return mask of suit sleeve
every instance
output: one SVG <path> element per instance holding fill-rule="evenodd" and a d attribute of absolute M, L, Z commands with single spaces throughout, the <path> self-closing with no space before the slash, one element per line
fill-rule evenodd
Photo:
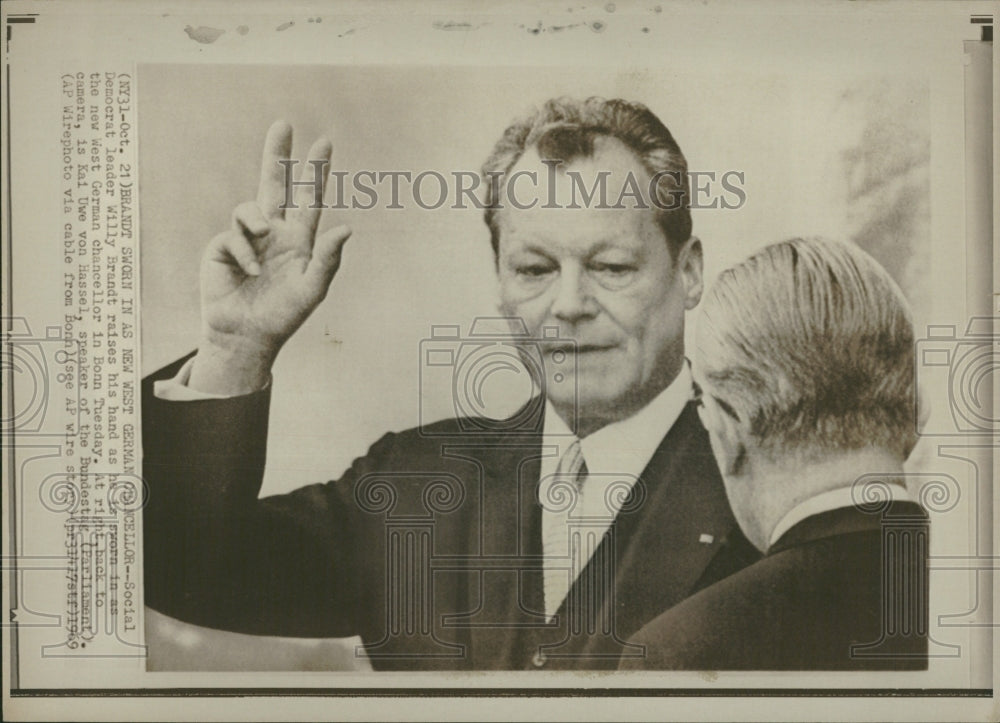
<path fill-rule="evenodd" d="M 350 553 L 361 543 L 352 498 L 353 481 L 378 466 L 378 461 L 392 445 L 392 435 L 386 435 L 337 482 L 307 486 L 288 494 L 258 499 L 265 463 L 270 390 L 225 399 L 173 402 L 154 397 L 153 382 L 174 376 L 185 358 L 143 381 L 143 475 L 149 490 L 144 515 L 144 565 L 146 605 L 163 613 L 198 625 L 251 634 L 316 637 L 348 636 L 358 633 L 364 572 Z"/>

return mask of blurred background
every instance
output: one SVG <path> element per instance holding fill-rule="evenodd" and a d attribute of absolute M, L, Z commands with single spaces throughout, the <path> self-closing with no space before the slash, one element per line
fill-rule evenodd
<path fill-rule="evenodd" d="M 823 72 L 692 74 L 669 71 L 517 68 L 145 65 L 138 73 L 142 257 L 142 367 L 146 375 L 195 348 L 198 337 L 198 264 L 205 243 L 228 225 L 233 207 L 255 196 L 264 134 L 273 120 L 284 117 L 295 127 L 294 155 L 300 159 L 316 136 L 327 133 L 334 143 L 332 169 L 345 171 L 476 172 L 511 119 L 557 95 L 620 97 L 645 103 L 665 122 L 682 148 L 693 172 L 742 172 L 746 202 L 737 209 L 695 209 L 694 230 L 704 243 L 707 279 L 766 244 L 798 235 L 825 235 L 856 240 L 892 273 L 913 305 L 916 329 L 925 328 L 930 308 L 930 127 L 929 90 L 925 79 L 909 75 L 864 76 L 823 68 Z M 422 369 L 421 344 L 435 325 L 458 325 L 464 334 L 477 316 L 496 316 L 496 288 L 487 230 L 477 209 L 385 208 L 386 202 L 371 210 L 326 210 L 320 229 L 346 222 L 355 230 L 327 299 L 281 353 L 275 368 L 267 468 L 262 495 L 278 493 L 312 482 L 334 479 L 381 434 L 456 414 L 452 378 Z M 147 610 L 146 629 L 150 670 L 364 670 L 368 662 L 354 654 L 357 641 L 259 638 L 197 628 Z M 485 396 L 493 414 L 522 404 L 527 387 L 521 374 L 495 376 Z"/>

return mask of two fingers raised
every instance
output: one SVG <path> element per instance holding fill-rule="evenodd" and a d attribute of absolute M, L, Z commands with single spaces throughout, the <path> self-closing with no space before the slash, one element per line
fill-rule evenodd
<path fill-rule="evenodd" d="M 308 152 L 306 162 L 297 174 L 293 173 L 296 163 L 290 159 L 292 144 L 292 127 L 285 121 L 277 121 L 269 129 L 265 140 L 257 198 L 258 206 L 268 218 L 285 218 L 286 207 L 288 211 L 288 219 L 299 223 L 313 234 L 318 226 L 325 190 L 333 144 L 323 136 L 314 142 Z M 300 180 L 293 183 L 293 175 L 299 176 Z"/>
<path fill-rule="evenodd" d="M 315 235 L 319 223 L 332 149 L 330 141 L 323 136 L 314 142 L 308 153 L 306 165 L 298 175 L 305 179 L 292 184 L 294 164 L 290 159 L 292 144 L 292 127 L 285 121 L 278 121 L 269 128 L 265 140 L 257 199 L 237 206 L 232 215 L 232 231 L 215 238 L 213 256 L 220 261 L 233 261 L 249 276 L 258 276 L 261 272 L 255 241 L 267 235 L 272 229 L 272 221 L 283 219 L 295 223 L 304 229 L 312 249 L 311 258 L 307 271 L 308 281 L 315 284 L 328 283 L 339 264 L 341 248 L 352 232 L 344 225 L 326 232 L 316 240 Z"/>

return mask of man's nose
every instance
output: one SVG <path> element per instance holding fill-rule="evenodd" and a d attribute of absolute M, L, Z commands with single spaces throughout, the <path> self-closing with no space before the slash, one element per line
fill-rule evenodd
<path fill-rule="evenodd" d="M 596 302 L 591 294 L 588 281 L 582 269 L 576 265 L 564 265 L 560 272 L 556 294 L 551 310 L 552 315 L 563 321 L 572 322 L 595 315 L 597 308 Z"/>

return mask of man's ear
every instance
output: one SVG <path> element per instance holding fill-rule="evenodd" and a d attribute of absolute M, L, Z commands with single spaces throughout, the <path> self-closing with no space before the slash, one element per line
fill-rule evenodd
<path fill-rule="evenodd" d="M 743 431 L 739 422 L 735 418 L 724 412 L 715 400 L 708 398 L 698 410 L 703 424 L 709 433 L 711 445 L 719 467 L 724 476 L 731 477 L 741 475 L 747 459 L 747 448 L 743 438 Z"/>
<path fill-rule="evenodd" d="M 685 308 L 689 310 L 694 309 L 700 301 L 704 289 L 703 270 L 703 254 L 701 241 L 693 235 L 685 244 L 678 255 L 678 266 L 677 270 L 681 275 L 685 292 Z"/>

